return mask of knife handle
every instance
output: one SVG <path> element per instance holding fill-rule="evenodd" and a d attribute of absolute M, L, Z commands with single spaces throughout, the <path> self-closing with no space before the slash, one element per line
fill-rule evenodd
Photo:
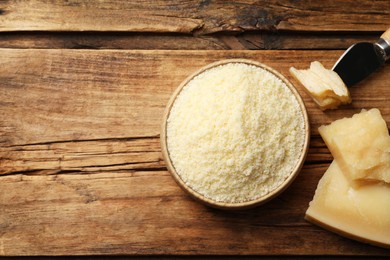
<path fill-rule="evenodd" d="M 390 44 L 390 28 L 389 28 L 381 35 L 380 39 L 381 38 L 387 41 L 388 44 Z"/>
<path fill-rule="evenodd" d="M 390 59 L 390 28 L 383 33 L 378 41 L 374 45 L 379 54 L 383 57 L 383 62 Z"/>

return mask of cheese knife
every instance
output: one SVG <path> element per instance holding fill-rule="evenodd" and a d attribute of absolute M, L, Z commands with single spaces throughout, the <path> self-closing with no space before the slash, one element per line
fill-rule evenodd
<path fill-rule="evenodd" d="M 365 78 L 374 71 L 384 64 L 390 57 L 390 28 L 383 33 L 378 41 L 374 43 L 365 42 L 357 43 L 348 48 L 335 64 L 332 70 L 336 72 L 341 78 L 348 87 L 352 86 Z"/>

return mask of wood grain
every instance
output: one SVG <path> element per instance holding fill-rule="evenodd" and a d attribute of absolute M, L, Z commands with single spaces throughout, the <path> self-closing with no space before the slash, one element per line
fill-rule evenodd
<path fill-rule="evenodd" d="M 288 67 L 306 68 L 312 60 L 319 60 L 329 68 L 343 51 L 176 51 L 46 50 L 0 49 L 0 208 L 0 255 L 139 254 L 173 254 L 180 255 L 207 254 L 316 255 L 353 255 L 390 256 L 389 251 L 346 239 L 305 222 L 303 216 L 319 179 L 333 159 L 317 132 L 318 126 L 357 112 L 362 108 L 379 107 L 386 122 L 390 124 L 390 89 L 387 84 L 390 80 L 390 66 L 385 66 L 351 90 L 353 103 L 338 110 L 322 112 L 288 74 Z M 276 199 L 258 208 L 246 211 L 224 212 L 207 208 L 192 200 L 178 187 L 165 169 L 160 150 L 159 130 L 165 105 L 175 88 L 190 74 L 206 64 L 225 58 L 247 58 L 262 62 L 281 72 L 296 85 L 308 109 L 312 136 L 308 157 L 302 171 L 289 189 Z"/>
<path fill-rule="evenodd" d="M 211 49 L 227 49 L 228 47 L 216 37 L 204 36 L 195 37 L 187 35 L 157 34 L 128 33 L 120 32 L 71 32 L 3 32 L 0 38 L 0 48 L 27 48 L 50 49 L 163 49 L 174 50 L 178 49 L 189 50 L 202 49 L 206 50 Z"/>
<path fill-rule="evenodd" d="M 346 49 L 353 44 L 359 42 L 373 42 L 379 39 L 380 33 L 349 33 L 321 34 L 278 32 L 247 32 L 237 35 L 219 34 L 204 36 L 176 35 L 165 33 L 155 33 L 151 34 L 139 33 L 113 32 L 13 32 L 4 32 L 0 34 L 0 48 L 23 48 L 46 49 L 140 49 L 144 50 L 149 49 L 178 50 L 215 50 L 226 49 L 242 50 L 249 49 L 253 50 L 264 49 L 283 49 L 287 50 L 296 49 Z"/>
<path fill-rule="evenodd" d="M 224 212 L 207 208 L 192 200 L 180 190 L 167 172 L 146 172 L 104 173 L 76 175 L 33 176 L 15 175 L 3 177 L 1 183 L 2 190 L 7 191 L 1 198 L 2 212 L 0 219 L 1 227 L 0 254 L 6 255 L 121 254 L 173 254 L 177 255 L 210 254 L 237 254 L 288 255 L 292 254 L 351 255 L 390 255 L 388 250 L 373 247 L 349 240 L 309 224 L 303 220 L 304 211 L 314 191 L 320 173 L 307 166 L 288 191 L 273 202 L 256 209 L 239 212 Z M 323 172 L 328 165 L 322 165 Z M 16 189 L 20 192 L 9 192 Z"/>
<path fill-rule="evenodd" d="M 390 1 L 382 0 L 373 2 L 369 0 L 350 1 L 346 0 L 334 0 L 324 3 L 317 1 L 280 1 L 276 0 L 266 1 L 241 0 L 232 2 L 203 0 L 177 1 L 172 0 L 160 1 L 84 1 L 80 0 L 72 1 L 49 1 L 43 0 L 15 1 L 8 0 L 0 2 L 0 31 L 120 31 L 143 32 L 169 32 L 193 34 L 206 34 L 218 32 L 238 32 L 254 30 L 278 30 L 301 31 L 376 31 L 374 32 L 385 31 L 390 23 Z"/>

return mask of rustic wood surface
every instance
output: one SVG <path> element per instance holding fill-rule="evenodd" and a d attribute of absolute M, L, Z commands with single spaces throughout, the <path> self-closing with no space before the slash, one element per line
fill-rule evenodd
<path fill-rule="evenodd" d="M 258 1 L 246 0 L 239 0 L 232 2 L 204 0 L 175 1 L 177 0 L 137 1 L 52 1 L 42 0 L 20 1 L 7 0 L 0 2 L 0 31 L 113 31 L 168 32 L 204 34 L 219 32 L 241 32 L 247 30 L 260 30 L 320 31 L 385 31 L 390 23 L 389 11 L 390 7 L 389 1 L 385 0 L 370 1 L 366 0 L 330 0 L 325 3 L 321 1 L 294 1 L 262 0 Z"/>
<path fill-rule="evenodd" d="M 390 256 L 390 251 L 344 238 L 308 223 L 302 219 L 319 180 L 333 159 L 318 133 L 318 126 L 358 112 L 363 108 L 378 107 L 390 127 L 390 62 L 351 90 L 353 103 L 333 111 L 321 112 L 288 72 L 288 67 L 306 68 L 312 60 L 318 60 L 330 68 L 347 47 L 356 42 L 376 40 L 390 25 L 390 1 L 353 0 L 309 1 L 264 1 L 242 0 L 229 2 L 208 0 L 166 1 L 89 1 L 83 0 L 61 1 L 33 0 L 24 1 L 0 0 L 0 255 L 269 255 Z M 161 153 L 159 138 L 162 115 L 169 97 L 182 80 L 205 64 L 226 58 L 247 58 L 266 63 L 289 78 L 301 94 L 308 109 L 312 136 L 308 156 L 301 172 L 289 189 L 272 201 L 255 209 L 235 212 L 227 212 L 208 208 L 194 201 L 179 188 L 167 171 Z"/>
<path fill-rule="evenodd" d="M 208 63 L 225 58 L 250 58 L 270 65 L 292 80 L 288 73 L 289 66 L 305 67 L 313 60 L 319 60 L 329 67 L 342 52 L 336 51 L 110 51 L 72 50 L 20 50 L 2 49 L 0 62 L 1 116 L 0 181 L 1 228 L 0 253 L 6 255 L 35 254 L 276 254 L 389 255 L 389 251 L 346 239 L 305 222 L 303 216 L 319 179 L 333 159 L 317 133 L 317 127 L 344 116 L 350 116 L 362 108 L 379 107 L 386 121 L 390 123 L 390 89 L 388 85 L 390 78 L 390 67 L 384 67 L 352 90 L 353 104 L 334 111 L 324 112 L 315 107 L 312 100 L 297 86 L 308 108 L 312 131 L 310 151 L 303 170 L 290 188 L 274 201 L 255 209 L 238 212 L 224 212 L 207 208 L 190 199 L 175 183 L 166 170 L 161 157 L 159 141 L 159 129 L 164 108 L 172 92 L 186 76 Z"/>

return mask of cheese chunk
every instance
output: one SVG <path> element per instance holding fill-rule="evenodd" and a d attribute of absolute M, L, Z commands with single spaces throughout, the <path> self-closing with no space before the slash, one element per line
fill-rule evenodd
<path fill-rule="evenodd" d="M 335 121 L 329 125 L 320 127 L 319 132 L 327 145 L 333 156 L 338 162 L 343 173 L 351 180 L 359 181 L 361 183 L 351 183 L 354 184 L 361 184 L 362 181 L 382 181 L 390 183 L 390 138 L 386 123 L 383 119 L 378 109 L 372 109 L 368 111 L 364 110 L 360 113 L 355 115 L 351 118 L 346 118 Z"/>
<path fill-rule="evenodd" d="M 344 236 L 372 244 L 390 248 L 390 185 L 385 183 L 368 184 L 355 189 L 351 187 L 349 181 L 342 172 L 336 160 L 334 160 L 318 184 L 317 189 L 306 213 L 305 219 Z"/>
<path fill-rule="evenodd" d="M 331 109 L 337 108 L 340 104 L 347 104 L 351 102 L 351 98 L 348 90 L 344 83 L 337 73 L 331 70 L 327 70 L 319 61 L 315 61 L 310 64 L 310 69 L 306 70 L 298 70 L 293 67 L 290 68 L 290 72 L 305 88 L 313 99 L 318 105 L 322 110 Z"/>

